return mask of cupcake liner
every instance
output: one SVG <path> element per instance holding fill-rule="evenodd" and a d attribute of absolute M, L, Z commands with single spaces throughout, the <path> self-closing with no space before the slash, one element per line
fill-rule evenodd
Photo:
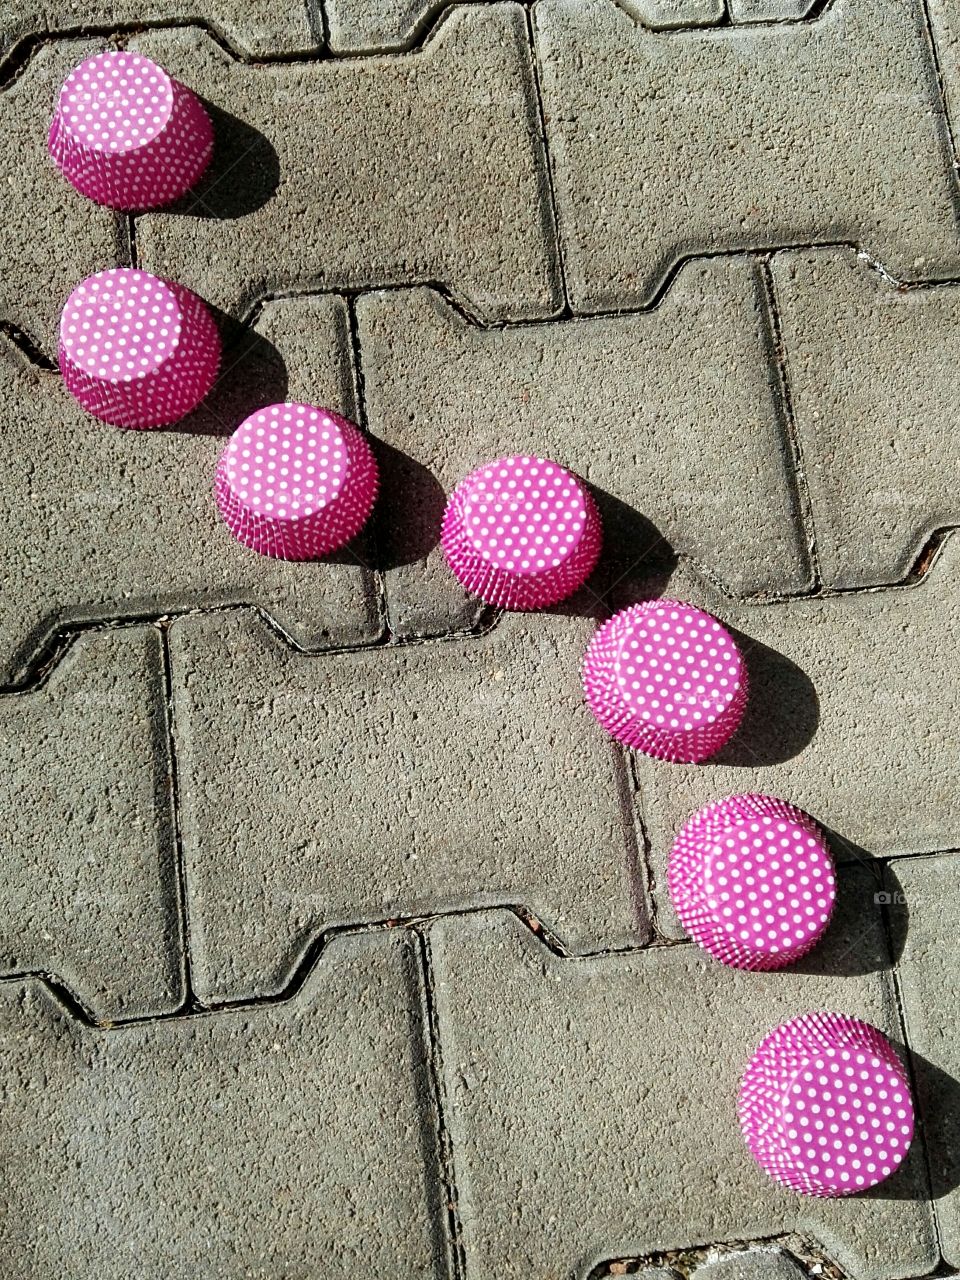
<path fill-rule="evenodd" d="M 780 969 L 798 960 L 814 946 L 828 926 L 835 900 L 836 882 L 832 859 L 822 832 L 807 814 L 782 800 L 758 793 L 730 797 L 706 806 L 691 817 L 677 836 L 668 866 L 668 885 L 673 904 L 684 930 L 699 945 L 725 965 L 752 970 Z"/>
<path fill-rule="evenodd" d="M 741 1080 L 737 1111 L 746 1144 L 762 1168 L 782 1185 L 806 1195 L 822 1197 L 850 1196 L 886 1179 L 903 1163 L 913 1136 L 914 1110 L 906 1071 L 888 1039 L 876 1027 L 845 1014 L 819 1011 L 802 1015 L 775 1028 L 758 1047 Z"/>
<path fill-rule="evenodd" d="M 61 89 L 48 138 L 49 153 L 68 181 L 82 194 L 95 202 L 119 210 L 145 210 L 169 204 L 191 188 L 206 169 L 213 154 L 214 136 L 210 118 L 197 96 L 145 56 L 125 50 L 100 53 L 78 65 L 68 76 Z"/>
<path fill-rule="evenodd" d="M 332 411 L 300 403 L 272 404 L 252 414 L 237 428 L 220 457 L 215 474 L 215 500 L 223 520 L 235 538 L 260 554 L 290 560 L 314 559 L 344 546 L 358 533 L 370 514 L 378 492 L 378 471 L 370 445 L 356 426 Z"/>
<path fill-rule="evenodd" d="M 183 286 L 132 268 L 119 268 L 96 273 L 74 288 L 61 314 L 58 359 L 66 387 L 88 413 L 113 425 L 130 428 L 148 428 L 175 423 L 196 407 L 214 384 L 220 360 L 221 344 L 217 327 L 207 307 L 197 296 Z"/>
<path fill-rule="evenodd" d="M 677 762 L 698 762 L 717 752 L 737 730 L 747 701 L 747 670 L 731 634 L 711 615 L 676 600 L 656 600 L 635 605 L 619 612 L 598 629 L 586 651 L 583 667 L 583 683 L 587 703 L 599 723 L 617 740 L 657 758 Z"/>
<path fill-rule="evenodd" d="M 475 470 L 457 485 L 447 504 L 442 527 L 442 547 L 452 571 L 467 591 L 489 604 L 516 610 L 537 610 L 571 596 L 591 574 L 600 553 L 602 538 L 600 517 L 592 497 L 581 480 L 551 460 L 527 456 L 503 457 Z"/>

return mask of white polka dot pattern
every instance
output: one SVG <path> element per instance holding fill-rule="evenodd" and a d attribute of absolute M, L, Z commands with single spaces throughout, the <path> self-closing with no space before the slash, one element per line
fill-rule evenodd
<path fill-rule="evenodd" d="M 447 504 L 442 528 L 442 545 L 450 567 L 465 589 L 490 604 L 518 610 L 541 609 L 568 597 L 586 580 L 596 564 L 601 548 L 602 532 L 597 506 L 581 480 L 551 460 L 529 456 L 511 456 L 495 460 L 475 470 L 457 485 Z"/>
<path fill-rule="evenodd" d="M 670 896 L 683 928 L 698 944 L 723 963 L 743 969 L 762 970 L 785 967 L 809 951 L 826 929 L 834 906 L 836 887 L 832 858 L 820 829 L 806 813 L 772 796 L 749 794 L 729 797 L 704 807 L 690 818 L 677 837 L 667 870 Z"/>
<path fill-rule="evenodd" d="M 196 96 L 148 58 L 130 51 L 113 51 L 94 55 L 72 70 L 61 89 L 48 140 L 49 153 L 68 181 L 82 194 L 99 203 L 120 210 L 152 209 L 172 202 L 193 186 L 208 166 L 213 152 L 212 121 Z"/>
<path fill-rule="evenodd" d="M 290 560 L 314 559 L 345 545 L 358 533 L 370 514 L 378 489 L 378 471 L 370 445 L 358 428 L 332 411 L 294 402 L 267 406 L 248 417 L 234 432 L 217 465 L 214 496 L 226 525 L 240 542 L 262 554 Z"/>
<path fill-rule="evenodd" d="M 740 1084 L 738 1114 L 746 1143 L 761 1167 L 782 1185 L 807 1195 L 825 1197 L 846 1196 L 877 1184 L 894 1172 L 906 1155 L 913 1136 L 914 1110 L 906 1073 L 890 1041 L 874 1026 L 845 1014 L 814 1011 L 780 1025 L 765 1038 L 752 1058 Z"/>
<path fill-rule="evenodd" d="M 204 303 L 187 288 L 131 268 L 110 269 L 89 277 L 73 290 L 61 314 L 58 352 L 60 368 L 69 391 L 89 413 L 116 426 L 144 428 L 173 424 L 195 408 L 214 384 L 222 349 L 216 324 Z"/>
<path fill-rule="evenodd" d="M 642 603 L 620 611 L 598 629 L 587 649 L 582 670 L 586 700 L 597 720 L 618 740 L 657 758 L 680 762 L 698 762 L 715 753 L 736 731 L 747 703 L 747 674 L 741 655 L 730 633 L 712 616 L 680 601 L 662 600 Z"/>

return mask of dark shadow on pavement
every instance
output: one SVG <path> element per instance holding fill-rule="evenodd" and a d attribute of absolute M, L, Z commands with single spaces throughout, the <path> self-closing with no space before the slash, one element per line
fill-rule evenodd
<path fill-rule="evenodd" d="M 728 626 L 745 657 L 749 682 L 749 697 L 743 719 L 733 738 L 711 759 L 711 763 L 734 767 L 764 767 L 785 762 L 800 753 L 813 738 L 819 725 L 819 700 L 813 683 L 804 671 L 786 656 Z"/>
<path fill-rule="evenodd" d="M 424 560 L 439 542 L 446 495 L 439 481 L 426 467 L 402 451 L 376 438 L 371 438 L 380 473 L 380 491 L 372 522 L 371 541 L 376 548 L 376 567 L 384 571 Z"/>
<path fill-rule="evenodd" d="M 252 327 L 245 327 L 225 313 L 211 306 L 221 334 L 223 349 L 218 377 L 207 397 L 196 410 L 167 429 L 181 433 L 228 437 L 244 419 L 257 409 L 270 404 L 283 402 L 287 397 L 288 377 L 284 360 L 275 346 Z"/>
<path fill-rule="evenodd" d="M 648 518 L 606 491 L 590 486 L 600 514 L 603 528 L 603 545 L 597 566 L 587 583 L 571 597 L 550 611 L 564 615 L 587 617 L 601 621 L 622 608 L 663 595 L 677 566 L 676 553 L 660 531 Z"/>
<path fill-rule="evenodd" d="M 279 186 L 280 166 L 278 154 L 269 139 L 256 128 L 206 100 L 201 99 L 213 122 L 215 139 L 212 160 L 206 172 L 192 189 L 164 211 L 169 214 L 230 221 L 256 211 L 269 201 Z"/>

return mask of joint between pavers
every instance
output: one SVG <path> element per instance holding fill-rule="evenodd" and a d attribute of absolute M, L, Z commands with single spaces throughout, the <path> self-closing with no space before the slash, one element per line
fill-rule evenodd
<path fill-rule="evenodd" d="M 200 30 L 235 62 L 247 65 L 277 65 L 331 61 L 335 57 L 324 47 L 295 52 L 278 51 L 254 53 L 235 43 L 226 32 L 207 19 L 196 15 L 192 17 L 178 16 L 167 19 L 117 21 L 101 23 L 84 23 L 32 32 L 19 38 L 0 61 L 0 92 L 4 91 L 26 70 L 39 48 L 49 44 L 99 39 L 110 42 L 117 48 L 123 48 L 128 40 L 152 31 Z M 310 4 L 304 0 L 308 23 L 310 19 Z"/>
<path fill-rule="evenodd" d="M 175 704 L 171 658 L 169 648 L 169 622 L 160 627 L 163 689 L 163 714 L 168 774 L 167 778 L 173 866 L 175 883 L 176 915 L 179 925 L 180 970 L 183 987 L 182 1011 L 192 1008 L 195 1003 L 192 969 L 192 946 L 190 924 L 190 906 L 182 830 L 180 792 L 175 723 Z"/>
<path fill-rule="evenodd" d="M 792 462 L 792 472 L 796 519 L 807 535 L 806 547 L 813 591 L 820 590 L 822 582 L 813 507 L 806 476 L 802 444 L 796 422 L 786 348 L 769 256 L 758 259 L 769 332 L 769 352 L 776 378 L 777 398 L 782 429 Z"/>
<path fill-rule="evenodd" d="M 677 1249 L 655 1250 L 642 1254 L 622 1254 L 604 1258 L 584 1273 L 584 1280 L 606 1280 L 613 1275 L 629 1275 L 636 1271 L 663 1269 L 668 1274 L 678 1275 L 685 1280 L 694 1275 L 699 1268 L 732 1255 L 780 1251 L 800 1265 L 803 1270 L 824 1280 L 844 1280 L 848 1273 L 827 1253 L 823 1244 L 797 1231 L 778 1234 L 705 1242 Z"/>
<path fill-rule="evenodd" d="M 924 1166 L 927 1183 L 927 1201 L 931 1214 L 940 1267 L 945 1265 L 943 1237 L 937 1203 L 933 1190 L 935 1184 L 930 1148 L 926 1138 L 926 1120 L 921 1102 L 910 1037 L 908 1018 L 900 980 L 900 958 L 895 953 L 895 942 L 892 928 L 890 904 L 880 903 L 880 919 L 890 964 L 891 985 L 905 1051 L 905 1064 L 912 1098 L 916 1100 L 915 1113 L 915 1122 L 922 1149 Z M 881 884 L 888 883 L 888 859 L 880 867 Z"/>
<path fill-rule="evenodd" d="M 929 0 L 922 0 L 924 27 L 937 86 L 941 109 L 941 113 L 953 161 L 955 180 L 960 172 L 960 151 L 957 144 L 957 138 L 950 109 L 938 44 L 934 32 L 929 6 Z"/>
<path fill-rule="evenodd" d="M 446 1259 L 450 1280 L 463 1280 L 468 1272 L 459 1202 L 459 1196 L 453 1143 L 447 1120 L 447 1102 L 444 1081 L 442 1040 L 436 996 L 436 985 L 431 944 L 426 933 L 418 929 L 416 933 L 423 988 L 424 1019 L 428 1040 L 426 1057 L 430 1083 L 432 1110 L 436 1118 L 439 1175 L 445 1204 L 445 1225 Z"/>
<path fill-rule="evenodd" d="M 572 316 L 564 256 L 561 229 L 561 215 L 556 196 L 555 174 L 547 127 L 541 80 L 541 71 L 532 6 L 526 6 L 525 11 L 525 24 L 536 118 L 542 152 L 546 190 L 541 199 L 545 196 L 549 215 L 544 230 L 553 246 L 553 257 L 562 299 L 562 317 Z"/>

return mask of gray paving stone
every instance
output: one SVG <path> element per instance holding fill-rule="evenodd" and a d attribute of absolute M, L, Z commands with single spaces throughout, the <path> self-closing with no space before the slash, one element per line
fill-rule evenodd
<path fill-rule="evenodd" d="M 934 529 L 960 522 L 953 423 L 960 390 L 960 287 L 952 284 L 902 291 L 859 260 L 853 250 L 818 250 L 776 255 L 772 267 L 794 409 L 811 499 L 822 576 L 827 586 L 852 587 L 892 583 L 905 577 Z"/>
<path fill-rule="evenodd" d="M 7 679 L 18 679 L 37 648 L 62 624 L 91 618 L 132 616 L 227 602 L 257 603 L 308 648 L 369 642 L 382 629 L 372 574 L 362 567 L 369 556 L 362 540 L 337 563 L 292 564 L 260 556 L 236 543 L 218 518 L 212 495 L 214 467 L 225 438 L 244 416 L 267 401 L 301 397 L 355 413 L 345 307 L 340 299 L 319 297 L 268 304 L 251 335 L 241 336 L 225 353 L 220 382 L 207 405 L 174 430 L 122 431 L 86 416 L 64 390 L 58 375 L 39 371 L 0 339 L 0 421 L 7 445 L 0 537 L 5 552 L 0 570 L 0 671 Z"/>
<path fill-rule="evenodd" d="M 256 296 L 307 289 L 441 282 L 479 314 L 494 320 L 554 313 L 559 304 L 553 242 L 525 16 L 518 5 L 455 8 L 423 50 L 409 55 L 254 67 L 237 63 L 200 31 L 150 32 L 134 44 L 243 123 L 239 128 L 223 120 L 220 135 L 228 141 L 232 167 L 200 192 L 203 203 L 187 201 L 181 214 L 149 214 L 137 219 L 141 265 L 176 277 L 229 310 L 243 310 Z M 247 170 L 255 160 L 268 167 L 271 148 L 280 174 L 276 194 L 252 210 Z"/>
<path fill-rule="evenodd" d="M 742 634 L 751 676 L 751 698 L 741 731 L 713 760 L 694 766 L 662 763 L 637 753 L 635 760 L 640 803 L 651 849 L 659 928 L 679 937 L 665 886 L 665 866 L 675 835 L 689 815 L 709 801 L 734 793 L 764 791 L 799 805 L 836 834 L 834 853 L 845 860 L 934 850 L 960 846 L 960 767 L 943 743 L 952 742 L 960 706 L 957 683 L 951 679 L 955 638 L 960 626 L 960 539 L 951 537 L 923 583 L 909 588 L 761 606 L 737 606 L 695 585 L 692 576 L 676 575 L 666 592 L 705 606 Z"/>
<path fill-rule="evenodd" d="M 164 688 L 159 633 L 151 627 L 80 635 L 40 688 L 0 700 L 0 800 L 4 814 L 0 887 L 0 973 L 51 972 L 100 1019 L 126 1018 L 175 1009 L 182 997 L 182 969 L 163 710 Z"/>
<path fill-rule="evenodd" d="M 447 567 L 438 542 L 444 496 L 467 471 L 494 456 L 528 452 L 551 456 L 597 485 L 607 528 L 608 562 L 617 561 L 615 580 L 628 570 L 644 573 L 653 549 L 663 558 L 666 544 L 691 557 L 735 593 L 800 591 L 811 584 L 803 534 L 795 510 L 793 467 L 772 382 L 766 304 L 756 265 L 746 257 L 687 264 L 661 304 L 650 313 L 484 330 L 470 324 L 432 290 L 393 291 L 364 295 L 357 302 L 368 424 L 383 443 L 384 490 L 379 526 L 391 625 L 400 634 L 434 633 L 476 621 L 477 605 L 467 600 Z"/>
<path fill-rule="evenodd" d="M 0 1269 L 9 1280 L 128 1280 L 132 1275 L 173 1280 L 204 1277 L 306 1280 L 318 1276 L 351 1279 L 365 1273 L 419 1280 L 440 1274 L 431 1223 L 444 1220 L 436 1202 L 434 1126 L 425 1098 L 423 1029 L 418 978 L 408 937 L 336 941 L 298 994 L 286 1004 L 95 1031 L 71 1020 L 41 987 L 0 986 L 0 1046 L 5 1102 L 0 1128 L 0 1156 L 7 1174 L 0 1238 Z"/>
<path fill-rule="evenodd" d="M 957 972 L 960 961 L 960 937 L 956 928 L 960 903 L 960 860 L 956 856 L 896 860 L 889 866 L 887 887 L 892 899 L 890 910 L 892 932 L 903 944 L 899 970 L 907 1035 L 929 1153 L 930 1171 L 945 1260 L 953 1267 L 960 1265 L 960 1045 L 956 1035 L 960 1011 Z"/>
<path fill-rule="evenodd" d="M 612 748 L 591 731 L 579 688 L 578 663 L 591 627 L 581 619 L 510 617 L 486 637 L 388 647 L 311 659 L 290 650 L 249 611 L 231 615 L 182 619 L 171 630 L 176 742 L 195 988 L 206 999 L 265 994 L 281 989 L 310 939 L 331 926 L 484 905 L 523 904 L 575 950 L 620 945 L 646 939 L 632 830 L 625 831 Z"/>
<path fill-rule="evenodd" d="M 732 22 L 741 23 L 779 21 L 795 21 L 805 17 L 810 10 L 818 6 L 816 0 L 728 0 L 730 14 Z"/>
<path fill-rule="evenodd" d="M 0 151 L 0 184 L 4 193 L 4 234 L 0 251 L 0 319 L 25 330 L 52 359 L 56 354 L 56 337 L 60 311 L 73 286 L 90 273 L 123 261 L 119 217 L 79 195 L 63 178 L 47 154 L 47 133 L 60 85 L 74 65 L 104 46 L 100 41 L 64 41 L 41 46 L 21 75 L 0 94 L 0 123 L 7 141 Z"/>
<path fill-rule="evenodd" d="M 145 3 L 128 0 L 53 0 L 38 7 L 25 0 L 7 0 L 0 12 L 0 57 L 21 41 L 35 35 L 80 30 L 92 27 L 120 29 L 127 25 L 178 22 L 204 22 L 241 54 L 263 56 L 315 51 L 321 43 L 311 24 L 306 0 L 208 0 L 202 5 L 196 0 L 149 0 Z"/>
<path fill-rule="evenodd" d="M 573 960 L 557 958 L 511 917 L 494 913 L 436 924 L 430 931 L 448 1127 L 452 1142 L 468 1280 L 574 1280 L 603 1258 L 642 1256 L 658 1250 L 797 1232 L 817 1242 L 858 1280 L 882 1280 L 924 1274 L 938 1257 L 920 1142 L 885 1194 L 817 1202 L 783 1191 L 755 1165 L 742 1142 L 734 1108 L 738 1078 L 752 1051 L 773 1024 L 815 1007 L 837 1008 L 868 1019 L 899 1039 L 899 1027 L 883 938 L 875 909 L 863 911 L 801 968 L 773 974 L 748 974 L 717 965 L 692 946 L 654 947 L 633 954 Z"/>
<path fill-rule="evenodd" d="M 452 5 L 446 0 L 325 0 L 330 47 L 339 52 L 355 52 L 406 48 L 419 41 Z M 610 0 L 643 25 L 658 29 L 694 25 L 709 25 L 720 21 L 724 13 L 724 0 Z"/>
<path fill-rule="evenodd" d="M 948 115 L 952 125 L 955 140 L 960 122 L 960 14 L 954 0 L 928 0 L 926 5 L 939 69 L 941 74 Z"/>
<path fill-rule="evenodd" d="M 956 187 L 920 0 L 837 0 L 816 21 L 726 28 L 723 32 L 654 33 L 637 26 L 609 0 L 539 0 L 534 11 L 548 134 L 552 153 L 568 283 L 574 308 L 584 312 L 649 303 L 675 263 L 695 253 L 842 241 L 862 244 L 899 279 L 938 279 L 960 274 L 960 246 L 955 209 Z"/>
<path fill-rule="evenodd" d="M 692 1273 L 696 1280 L 802 1280 L 808 1273 L 793 1259 L 780 1249 L 753 1249 L 724 1255 L 700 1266 Z"/>

